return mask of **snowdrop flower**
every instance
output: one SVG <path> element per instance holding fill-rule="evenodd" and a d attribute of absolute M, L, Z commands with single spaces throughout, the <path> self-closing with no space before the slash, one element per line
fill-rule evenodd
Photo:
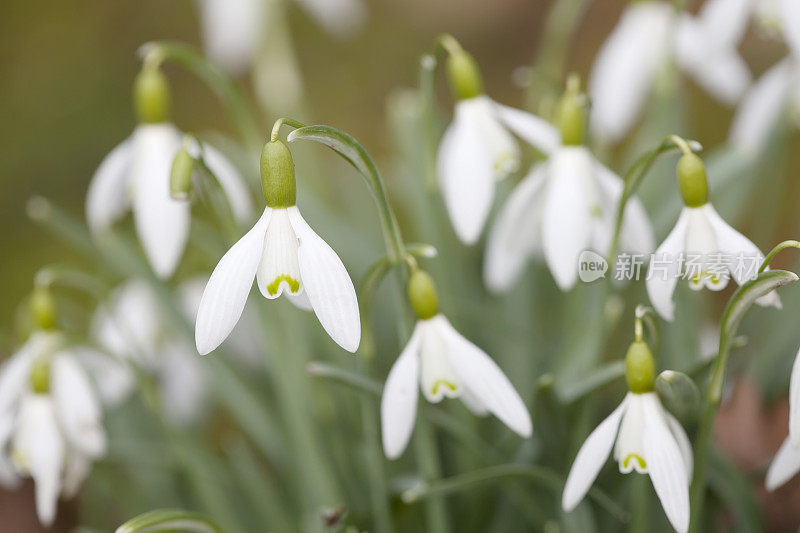
<path fill-rule="evenodd" d="M 414 427 L 419 389 L 429 402 L 438 403 L 444 398 L 460 398 L 475 415 L 482 416 L 492 413 L 510 428 L 524 438 L 532 434 L 532 423 L 525 405 L 503 372 L 486 353 L 459 334 L 439 311 L 433 281 L 427 273 L 417 270 L 409 279 L 408 292 L 411 303 L 419 319 L 407 344 L 393 366 L 387 378 L 381 401 L 382 438 L 385 455 L 392 460 L 399 457 L 406 448 Z"/>
<path fill-rule="evenodd" d="M 520 160 L 520 148 L 511 132 L 545 153 L 552 153 L 559 144 L 558 132 L 545 121 L 529 113 L 498 104 L 484 94 L 479 70 L 473 58 L 450 36 L 442 40 L 448 50 L 447 69 L 456 101 L 453 121 L 445 132 L 438 149 L 437 170 L 440 186 L 448 213 L 458 238 L 466 244 L 474 244 L 478 239 L 491 209 L 496 181 L 504 178 L 518 169 Z"/>
<path fill-rule="evenodd" d="M 765 483 L 767 490 L 772 491 L 781 486 L 794 476 L 800 469 L 800 352 L 798 352 L 793 365 L 790 381 L 789 398 L 790 403 L 789 426 L 789 436 L 786 438 L 772 462 L 767 473 Z"/>
<path fill-rule="evenodd" d="M 652 256 L 646 286 L 650 300 L 657 312 L 666 320 L 672 321 L 674 317 L 673 293 L 680 277 L 688 278 L 689 288 L 699 291 L 704 287 L 714 291 L 723 290 L 731 277 L 739 286 L 754 277 L 764 257 L 752 242 L 725 222 L 708 201 L 708 188 L 705 170 L 702 160 L 685 147 L 685 152 L 679 161 L 677 172 L 681 194 L 685 205 L 674 227 Z M 756 300 L 760 305 L 780 307 L 780 299 L 774 291 Z"/>
<path fill-rule="evenodd" d="M 359 312 L 355 290 L 346 269 L 337 255 L 324 240 L 306 223 L 295 204 L 296 190 L 293 162 L 288 148 L 281 141 L 271 140 L 265 146 L 261 155 L 261 176 L 267 206 L 258 222 L 225 254 L 212 273 L 201 299 L 196 322 L 196 346 L 200 354 L 207 354 L 220 345 L 228 336 L 241 317 L 255 277 L 262 296 L 272 300 L 284 295 L 299 308 L 314 311 L 322 326 L 335 342 L 348 351 L 355 352 L 360 342 L 361 333 Z"/>
<path fill-rule="evenodd" d="M 490 290 L 498 292 L 510 289 L 529 258 L 543 256 L 560 289 L 569 290 L 577 280 L 579 254 L 590 248 L 605 254 L 609 251 L 614 230 L 618 202 L 623 188 L 622 179 L 598 162 L 583 144 L 585 117 L 585 97 L 578 93 L 578 81 L 573 77 L 569 88 L 559 103 L 557 115 L 560 128 L 561 143 L 550 155 L 547 161 L 534 166 L 514 190 L 500 212 L 489 234 L 484 265 L 484 282 Z M 654 245 L 652 227 L 643 207 L 637 198 L 631 198 L 626 205 L 620 236 L 620 248 L 625 251 L 646 254 L 652 252 Z"/>
<path fill-rule="evenodd" d="M 236 75 L 241 74 L 251 65 L 256 54 L 262 43 L 263 34 L 270 16 L 270 0 L 199 0 L 202 35 L 206 52 L 212 60 L 230 73 Z M 335 36 L 344 37 L 350 36 L 362 26 L 366 17 L 366 9 L 362 0 L 296 0 L 324 29 Z"/>
<path fill-rule="evenodd" d="M 55 519 L 59 495 L 73 496 L 89 472 L 91 461 L 105 455 L 106 437 L 102 422 L 102 413 L 88 377 L 76 359 L 71 348 L 65 346 L 61 334 L 37 330 L 19 350 L 0 367 L 0 469 L 3 473 L 0 480 L 13 485 L 20 476 L 31 476 L 35 483 L 35 497 L 37 514 L 41 523 L 48 527 Z"/>
<path fill-rule="evenodd" d="M 750 75 L 746 65 L 736 51 L 736 47 L 745 31 L 750 9 L 749 0 L 706 0 L 696 18 L 686 14 L 678 15 L 671 3 L 663 0 L 632 1 L 625 9 L 619 22 L 596 56 L 592 69 L 589 86 L 589 94 L 592 100 L 591 128 L 594 135 L 610 143 L 617 142 L 628 133 L 641 112 L 659 73 L 673 59 L 681 69 L 715 97 L 727 105 L 735 104 L 750 83 Z"/>
<path fill-rule="evenodd" d="M 145 66 L 136 79 L 134 93 L 140 122 L 131 136 L 110 152 L 94 174 L 87 193 L 86 212 L 88 225 L 95 235 L 108 231 L 113 223 L 131 209 L 137 234 L 154 272 L 161 278 L 169 278 L 176 268 L 185 248 L 191 219 L 189 202 L 173 198 L 170 193 L 170 177 L 173 161 L 183 146 L 183 134 L 168 121 L 169 91 L 166 79 L 161 70 L 146 61 Z M 205 144 L 188 146 L 195 156 L 201 153 L 206 164 L 216 175 L 238 221 L 246 222 L 251 214 L 251 205 L 248 191 L 238 172 L 218 150 Z"/>
<path fill-rule="evenodd" d="M 626 356 L 626 378 L 630 390 L 621 403 L 588 437 L 578 452 L 567 479 L 562 497 L 562 506 L 565 511 L 573 510 L 586 494 L 596 478 L 613 448 L 613 456 L 621 473 L 636 472 L 649 475 L 664 510 L 673 528 L 682 533 L 689 529 L 689 485 L 693 469 L 692 448 L 683 429 L 675 418 L 665 410 L 653 389 L 655 370 L 653 358 L 646 344 L 639 339 L 631 345 Z"/>
<path fill-rule="evenodd" d="M 752 0 L 754 4 L 756 17 L 761 27 L 771 33 L 784 39 L 791 53 L 800 59 L 800 4 L 792 0 Z"/>

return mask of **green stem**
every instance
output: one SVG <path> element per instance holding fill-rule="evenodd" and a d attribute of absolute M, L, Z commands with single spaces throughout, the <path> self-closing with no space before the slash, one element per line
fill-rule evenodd
<path fill-rule="evenodd" d="M 632 482 L 633 489 L 632 498 L 632 508 L 631 519 L 628 531 L 631 533 L 647 533 L 652 530 L 649 520 L 649 505 L 650 495 L 649 476 L 636 473 L 633 477 Z"/>
<path fill-rule="evenodd" d="M 769 265 L 774 257 L 780 252 L 785 249 L 790 248 L 800 248 L 800 242 L 793 240 L 787 240 L 780 243 L 771 250 L 767 255 L 761 265 L 758 271 L 759 274 L 765 271 L 765 270 Z"/>
<path fill-rule="evenodd" d="M 270 137 L 270 142 L 276 142 L 278 138 L 280 127 L 285 124 L 295 129 L 303 128 L 307 126 L 300 122 L 294 120 L 290 118 L 283 117 L 276 120 L 273 126 Z"/>
<path fill-rule="evenodd" d="M 642 340 L 643 327 L 646 328 L 650 343 L 650 348 L 657 359 L 660 342 L 660 329 L 658 325 L 658 321 L 657 316 L 651 307 L 641 305 L 637 305 L 635 312 L 635 335 L 637 342 Z"/>

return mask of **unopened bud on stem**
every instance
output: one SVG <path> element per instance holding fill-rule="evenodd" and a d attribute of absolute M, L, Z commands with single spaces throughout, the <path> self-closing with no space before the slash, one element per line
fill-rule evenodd
<path fill-rule="evenodd" d="M 276 140 L 267 142 L 262 150 L 260 162 L 262 187 L 267 205 L 272 208 L 287 208 L 296 204 L 296 186 L 293 160 L 289 149 L 283 142 Z"/>
<path fill-rule="evenodd" d="M 449 53 L 446 64 L 447 73 L 454 96 L 458 100 L 463 100 L 476 97 L 484 93 L 481 74 L 476 61 L 470 54 L 462 49 L 458 49 Z"/>
<path fill-rule="evenodd" d="M 704 205 L 708 200 L 708 186 L 704 164 L 700 157 L 693 153 L 685 153 L 680 159 L 677 166 L 677 173 L 680 191 L 684 202 L 687 207 L 698 207 Z"/>
<path fill-rule="evenodd" d="M 134 99 L 138 120 L 142 123 L 152 124 L 165 122 L 169 118 L 170 98 L 170 89 L 166 77 L 158 67 L 146 64 L 137 76 L 134 82 Z"/>
<path fill-rule="evenodd" d="M 31 387 L 34 393 L 39 394 L 47 394 L 50 390 L 50 362 L 49 357 L 39 357 L 34 362 L 31 369 L 30 378 Z"/>
<path fill-rule="evenodd" d="M 653 391 L 654 387 L 655 373 L 655 361 L 649 348 L 645 342 L 641 341 L 636 341 L 631 344 L 626 355 L 625 362 L 625 371 L 626 381 L 631 392 L 639 394 Z"/>
<path fill-rule="evenodd" d="M 56 307 L 54 299 L 49 287 L 45 286 L 35 286 L 30 298 L 30 310 L 33 323 L 38 329 L 51 329 L 55 327 L 56 311 Z"/>
<path fill-rule="evenodd" d="M 412 274 L 409 280 L 407 288 L 409 300 L 417 316 L 421 319 L 426 320 L 435 316 L 438 312 L 438 299 L 434 282 L 430 275 L 426 272 L 421 270 L 416 270 Z"/>

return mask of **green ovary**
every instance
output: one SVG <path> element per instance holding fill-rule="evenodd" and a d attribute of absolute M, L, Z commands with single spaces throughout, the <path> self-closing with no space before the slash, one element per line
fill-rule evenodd
<path fill-rule="evenodd" d="M 277 294 L 281 283 L 285 281 L 288 285 L 291 293 L 293 294 L 297 294 L 300 288 L 300 282 L 288 275 L 283 274 L 278 276 L 267 286 L 267 290 L 270 295 L 273 296 Z"/>

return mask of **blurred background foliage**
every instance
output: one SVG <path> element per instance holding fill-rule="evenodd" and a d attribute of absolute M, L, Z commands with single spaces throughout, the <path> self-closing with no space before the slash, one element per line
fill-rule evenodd
<path fill-rule="evenodd" d="M 623 394 L 623 382 L 602 389 L 599 402 L 572 404 L 564 398 L 599 365 L 621 358 L 631 337 L 633 307 L 647 299 L 642 285 L 629 285 L 607 301 L 598 287 L 581 285 L 563 296 L 543 265 L 532 265 L 516 291 L 504 297 L 488 296 L 481 283 L 482 245 L 466 249 L 456 241 L 438 198 L 427 195 L 422 175 L 419 103 L 414 93 L 419 59 L 440 32 L 453 33 L 481 65 L 488 93 L 498 101 L 520 107 L 547 108 L 528 68 L 557 37 L 543 32 L 554 1 L 506 0 L 375 0 L 368 3 L 368 24 L 347 41 L 328 36 L 291 2 L 287 16 L 304 83 L 304 107 L 294 119 L 333 125 L 356 136 L 379 162 L 407 240 L 433 243 L 441 253 L 428 267 L 439 282 L 443 309 L 457 327 L 498 360 L 532 410 L 536 437 L 524 444 L 495 420 L 476 421 L 456 402 L 423 409 L 433 419 L 452 421 L 483 437 L 478 451 L 440 430 L 439 445 L 446 475 L 505 461 L 546 464 L 564 475 L 581 439 Z M 101 270 L 65 240 L 54 237 L 26 218 L 26 202 L 32 195 L 44 195 L 73 217 L 82 218 L 87 183 L 103 156 L 134 128 L 130 85 L 140 66 L 135 50 L 152 39 L 175 39 L 199 45 L 197 9 L 191 1 L 5 1 L 0 19 L 0 112 L 4 125 L 0 134 L 0 245 L 0 323 L 5 324 L 0 350 L 6 355 L 16 343 L 12 326 L 18 304 L 30 290 L 33 275 L 42 265 L 54 262 Z M 274 437 L 285 455 L 263 457 L 260 446 L 231 411 L 247 412 L 256 403 L 283 422 L 313 412 L 313 445 L 334 466 L 330 472 L 347 508 L 347 523 L 372 529 L 365 462 L 384 460 L 363 447 L 361 417 L 377 416 L 377 402 L 362 413 L 359 392 L 318 381 L 286 384 L 273 358 L 290 353 L 289 367 L 302 370 L 307 361 L 321 359 L 354 370 L 353 359 L 336 348 L 304 316 L 278 304 L 287 317 L 276 323 L 276 308 L 265 310 L 269 378 L 240 369 L 219 371 L 231 361 L 204 361 L 219 379 L 229 376 L 221 404 L 200 428 L 173 433 L 160 427 L 140 400 L 106 415 L 112 446 L 109 457 L 96 465 L 79 501 L 60 513 L 59 527 L 67 528 L 77 517 L 96 531 L 108 531 L 137 512 L 174 505 L 207 511 L 232 531 L 294 530 L 290 517 L 303 516 L 308 530 L 319 526 L 302 501 L 303 490 L 317 480 L 292 481 L 296 449 L 280 435 L 262 434 L 267 444 Z M 800 496 L 797 480 L 768 498 L 761 487 L 763 469 L 787 432 L 785 396 L 790 366 L 800 341 L 796 326 L 800 294 L 792 288 L 782 294 L 784 311 L 757 309 L 742 327 L 748 344 L 736 352 L 733 366 L 739 377 L 715 429 L 722 450 L 712 462 L 713 507 L 727 510 L 719 524 L 742 531 L 791 529 L 800 521 L 800 511 L 784 503 Z M 648 107 L 643 126 L 614 150 L 597 149 L 601 159 L 621 175 L 636 155 L 670 132 L 702 141 L 708 155 L 712 198 L 723 216 L 765 251 L 780 240 L 799 237 L 800 155 L 795 128 L 779 127 L 772 147 L 753 165 L 742 164 L 723 147 L 732 113 L 682 77 Z M 382 254 L 381 239 L 367 192 L 351 168 L 318 146 L 292 145 L 298 170 L 299 205 L 344 260 L 357 285 L 370 263 Z M 560 517 L 553 493 L 514 479 L 448 498 L 456 531 L 522 531 L 557 523 L 570 532 L 622 528 L 609 512 L 584 504 L 570 517 Z M 733 286 L 719 294 L 677 292 L 678 321 L 664 327 L 659 367 L 686 371 L 716 349 L 714 327 Z M 545 73 L 544 85 L 558 88 L 567 70 L 586 76 L 596 51 L 612 29 L 625 3 L 619 0 L 565 1 L 584 8 L 556 70 Z M 236 131 L 208 89 L 180 68 L 166 66 L 174 97 L 173 119 L 183 130 L 233 137 Z M 673 224 L 680 204 L 674 181 L 674 158 L 663 158 L 641 191 L 660 241 Z M 375 306 L 377 360 L 369 375 L 381 383 L 399 350 L 390 290 L 384 287 Z M 37 531 L 29 494 L 0 494 L 0 531 Z M 751 29 L 740 49 L 756 77 L 786 54 L 782 44 Z M 624 509 L 642 485 L 606 466 L 600 479 Z M 392 495 L 412 484 L 415 469 L 411 449 L 399 463 L 388 465 Z M 395 496 L 390 503 L 400 531 L 421 527 L 419 506 L 405 506 Z M 308 396 L 309 412 L 281 405 L 274 388 L 298 386 Z M 208 272 L 216 260 L 193 251 L 182 264 L 177 278 Z M 281 330 L 305 332 L 303 340 L 271 340 Z M 450 110 L 450 96 L 440 82 L 441 109 Z M 272 120 L 286 112 L 261 116 L 265 137 Z M 91 305 L 69 319 L 85 325 Z M 798 264 L 789 252 L 776 261 L 783 267 Z M 254 175 L 255 161 L 236 160 L 238 165 Z M 659 512 L 650 512 L 660 531 L 667 527 Z M 659 509 L 651 488 L 645 486 L 651 509 Z M 240 85 L 254 98 L 251 80 L 243 78 Z M 245 398 L 229 393 L 243 382 Z M 499 196 L 505 197 L 514 183 L 504 183 Z"/>

